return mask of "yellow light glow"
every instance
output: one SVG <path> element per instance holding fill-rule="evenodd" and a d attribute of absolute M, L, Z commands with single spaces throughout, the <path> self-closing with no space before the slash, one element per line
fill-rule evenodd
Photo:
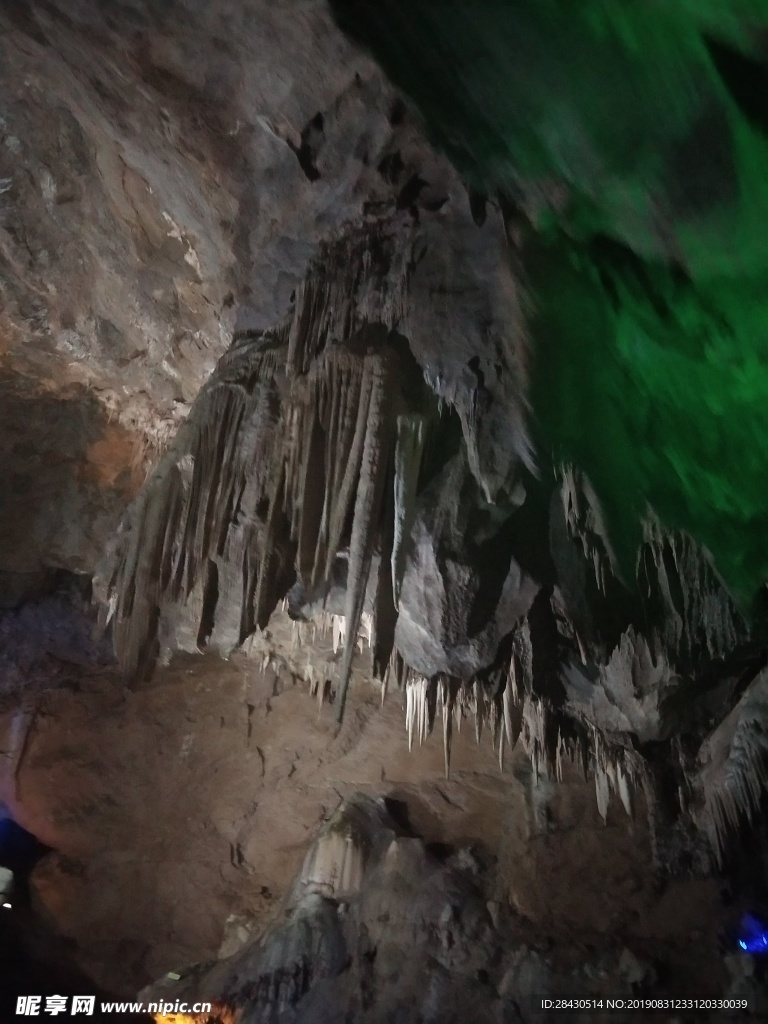
<path fill-rule="evenodd" d="M 192 1014 L 183 1013 L 151 1014 L 157 1024 L 239 1024 L 241 1013 L 221 1004 L 213 1004 L 211 1011 L 206 1013 Z"/>

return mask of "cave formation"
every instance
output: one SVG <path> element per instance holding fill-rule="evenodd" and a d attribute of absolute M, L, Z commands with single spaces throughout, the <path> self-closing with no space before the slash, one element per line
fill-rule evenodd
<path fill-rule="evenodd" d="M 760 1019 L 768 1008 L 760 929 L 768 926 L 768 628 L 768 305 L 768 48 L 766 0 L 685 0 L 640 6 L 603 0 L 384 0 L 372 6 L 345 0 L 6 0 L 0 11 L 0 604 L 0 911 L 2 1020 L 16 1018 L 16 997 L 84 994 L 143 1002 L 143 1009 L 103 1018 L 146 1020 L 149 1002 L 213 1006 L 176 1019 L 244 1024 L 593 1020 L 536 1011 L 536 999 L 704 997 L 730 1000 L 730 1013 L 682 1005 L 659 1020 Z"/>

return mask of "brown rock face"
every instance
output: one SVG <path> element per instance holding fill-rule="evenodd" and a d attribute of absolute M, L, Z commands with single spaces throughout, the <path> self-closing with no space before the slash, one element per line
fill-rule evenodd
<path fill-rule="evenodd" d="M 13 593 L 24 596 L 25 580 L 33 587 L 34 579 L 57 568 L 87 574 L 98 558 L 117 523 L 125 502 L 136 494 L 144 481 L 145 438 L 109 421 L 105 411 L 93 394 L 81 386 L 46 389 L 19 374 L 0 375 L 0 473 L 5 484 L 0 492 L 0 522 L 3 526 L 0 547 L 0 573 L 5 582 L 3 604 L 14 605 Z"/>
<path fill-rule="evenodd" d="M 222 2 L 205 8 L 196 3 L 102 5 L 94 2 L 39 4 L 16 0 L 2 11 L 3 103 L 0 153 L 3 283 L 2 351 L 7 364 L 35 377 L 88 384 L 107 408 L 154 439 L 167 440 L 236 330 L 263 330 L 282 321 L 321 241 L 351 222 L 401 209 L 454 216 L 480 260 L 488 248 L 472 222 L 463 188 L 446 162 L 435 157 L 375 66 L 341 37 L 323 4 Z M 471 279 L 497 267 L 493 254 L 461 281 L 461 258 L 440 246 L 441 254 L 429 258 L 436 285 L 455 268 L 455 287 L 472 296 Z"/>

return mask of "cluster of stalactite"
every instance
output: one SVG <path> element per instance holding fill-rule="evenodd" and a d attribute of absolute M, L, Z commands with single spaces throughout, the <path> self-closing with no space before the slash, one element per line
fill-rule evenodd
<path fill-rule="evenodd" d="M 442 675 L 429 679 L 411 670 L 395 657 L 391 668 L 404 692 L 406 728 L 410 750 L 415 739 L 423 744 L 439 721 L 442 731 L 446 779 L 450 776 L 453 728 L 460 730 L 465 719 L 473 720 L 476 741 L 480 743 L 485 732 L 489 735 L 503 771 L 506 750 L 512 750 L 518 742 L 531 762 L 534 779 L 545 778 L 562 781 L 566 759 L 582 768 L 585 775 L 592 774 L 595 780 L 598 809 L 604 821 L 607 817 L 610 795 L 616 793 L 628 815 L 633 815 L 633 796 L 639 761 L 626 749 L 608 741 L 598 729 L 578 725 L 545 697 L 535 693 L 530 668 L 530 635 L 526 623 L 522 623 L 514 638 L 512 653 L 507 667 L 497 667 L 468 684 Z M 386 679 L 381 698 L 386 694 Z"/>
<path fill-rule="evenodd" d="M 453 730 L 472 714 L 477 735 L 490 732 L 502 765 L 505 749 L 521 743 L 537 776 L 561 777 L 565 758 L 574 760 L 595 777 L 597 803 L 604 818 L 612 792 L 631 813 L 633 786 L 643 772 L 642 759 L 622 731 L 641 741 L 664 741 L 669 735 L 662 705 L 687 676 L 749 644 L 750 630 L 704 552 L 685 534 L 668 532 L 648 514 L 636 568 L 635 595 L 630 599 L 599 501 L 585 476 L 569 465 L 558 470 L 552 514 L 560 516 L 560 533 L 552 526 L 551 545 L 560 581 L 549 602 L 554 632 L 543 646 L 564 643 L 560 664 L 549 668 L 550 685 L 535 677 L 529 623 L 509 622 L 511 651 L 470 681 L 439 674 L 426 679 L 406 664 L 394 645 L 406 556 L 431 443 L 440 432 L 442 392 L 436 394 L 398 329 L 406 317 L 409 266 L 406 246 L 379 227 L 351 234 L 328 247 L 295 296 L 293 316 L 276 330 L 238 337 L 199 396 L 173 444 L 124 518 L 94 582 L 105 620 L 112 622 L 114 648 L 128 678 L 146 678 L 164 651 L 210 647 L 229 653 L 266 626 L 278 603 L 292 593 L 296 643 L 306 642 L 317 628 L 330 636 L 339 661 L 335 687 L 308 668 L 310 685 L 320 704 L 332 693 L 341 721 L 356 648 L 366 642 L 384 694 L 393 677 L 403 689 L 409 742 L 422 741 L 440 719 L 448 774 Z M 715 845 L 721 846 L 725 828 L 757 805 L 765 775 L 758 686 L 754 685 L 702 751 L 690 785 L 700 791 Z M 338 596 L 332 613 L 324 603 L 333 586 Z M 575 571 L 569 544 L 588 571 Z M 466 420 L 459 415 L 464 443 L 468 446 Z M 726 726 L 740 707 L 738 728 Z"/>
<path fill-rule="evenodd" d="M 703 667 L 721 663 L 735 652 L 756 647 L 748 625 L 707 556 L 687 535 L 667 531 L 649 516 L 636 568 L 647 636 L 631 625 L 621 632 L 615 647 L 607 652 L 585 644 L 573 629 L 564 629 L 571 641 L 572 657 L 560 665 L 566 700 L 536 689 L 530 626 L 525 620 L 514 629 L 508 666 L 497 666 L 468 682 L 440 675 L 427 679 L 394 656 L 383 688 L 393 675 L 402 690 L 409 747 L 424 742 L 439 722 L 442 728 L 446 777 L 450 771 L 452 734 L 466 719 L 473 719 L 476 739 L 489 735 L 503 769 L 505 751 L 519 743 L 531 761 L 534 776 L 562 780 L 566 758 L 594 778 L 598 810 L 605 820 L 611 797 L 616 796 L 630 817 L 634 812 L 634 792 L 641 785 L 647 801 L 660 800 L 653 774 L 640 752 L 643 742 L 669 743 L 669 771 L 675 776 L 680 809 L 708 835 L 715 858 L 721 859 L 729 835 L 744 818 L 753 819 L 768 782 L 768 675 L 758 670 L 731 711 L 723 703 L 720 723 L 708 734 L 690 733 L 699 752 L 683 759 L 674 738 L 679 721 L 670 719 L 664 703 Z M 608 574 L 613 575 L 609 546 L 594 542 L 603 536 L 603 524 L 589 504 L 589 494 L 570 472 L 561 493 L 573 539 L 583 546 L 586 560 L 594 566 L 598 588 L 605 594 Z M 603 721 L 594 697 L 600 693 L 610 713 Z"/>
<path fill-rule="evenodd" d="M 237 340 L 199 396 L 189 417 L 137 501 L 130 508 L 95 580 L 95 591 L 113 628 L 115 651 L 129 679 L 144 678 L 152 671 L 166 635 L 179 647 L 187 630 L 191 647 L 213 646 L 230 651 L 267 623 L 278 601 L 297 580 L 305 593 L 322 593 L 339 552 L 346 552 L 345 633 L 355 637 L 360 629 L 374 550 L 379 553 L 373 629 L 374 667 L 386 667 L 391 650 L 402 567 L 402 545 L 408 532 L 430 417 L 437 409 L 404 340 L 393 329 L 402 309 L 406 270 L 398 261 L 399 245 L 382 234 L 361 233 L 332 246 L 298 292 L 292 320 L 281 329 Z M 355 644 L 342 645 L 339 712 L 342 716 Z"/>
<path fill-rule="evenodd" d="M 729 833 L 745 819 L 752 821 L 759 809 L 768 781 L 768 669 L 759 672 L 746 689 L 737 704 L 705 740 L 699 753 L 700 783 L 703 801 L 699 811 L 699 822 L 708 831 L 714 850 L 721 861 Z"/>
<path fill-rule="evenodd" d="M 750 628 L 711 561 L 688 534 L 663 529 L 655 517 L 648 516 L 644 524 L 644 543 L 641 548 L 637 572 L 639 584 L 645 598 L 656 594 L 663 610 L 651 627 L 655 646 L 668 652 L 674 657 L 689 659 L 698 655 L 711 659 L 722 659 L 750 639 Z"/>
<path fill-rule="evenodd" d="M 754 815 L 768 781 L 768 712 L 763 671 L 764 634 L 734 599 L 706 552 L 686 533 L 665 529 L 649 509 L 645 518 L 634 573 L 634 592 L 617 578 L 621 572 L 600 505 L 584 474 L 567 466 L 560 473 L 559 495 L 567 535 L 594 571 L 594 590 L 567 591 L 571 600 L 576 592 L 574 619 L 583 623 L 583 636 L 573 627 L 574 657 L 564 659 L 562 671 L 569 715 L 593 734 L 591 758 L 601 813 L 611 790 L 627 805 L 632 781 L 642 781 L 647 798 L 654 800 L 653 774 L 638 751 L 646 742 L 669 747 L 667 774 L 678 792 L 679 809 L 707 834 L 716 859 L 721 859 L 729 835 L 739 822 Z M 681 757 L 680 737 L 690 754 Z M 584 588 L 588 574 L 574 578 Z"/>

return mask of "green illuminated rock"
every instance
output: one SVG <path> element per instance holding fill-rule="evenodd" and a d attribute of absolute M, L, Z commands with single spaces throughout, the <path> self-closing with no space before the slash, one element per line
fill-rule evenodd
<path fill-rule="evenodd" d="M 435 137 L 474 186 L 523 209 L 530 225 L 522 255 L 537 312 L 532 323 L 538 365 L 532 396 L 540 460 L 574 461 L 591 477 L 628 576 L 649 507 L 665 525 L 686 530 L 711 551 L 718 567 L 736 594 L 748 600 L 768 577 L 768 51 L 768 0 L 463 0 L 385 0 L 362 8 L 351 0 L 334 0 L 339 23 L 369 46 L 392 78 L 416 102 Z"/>

